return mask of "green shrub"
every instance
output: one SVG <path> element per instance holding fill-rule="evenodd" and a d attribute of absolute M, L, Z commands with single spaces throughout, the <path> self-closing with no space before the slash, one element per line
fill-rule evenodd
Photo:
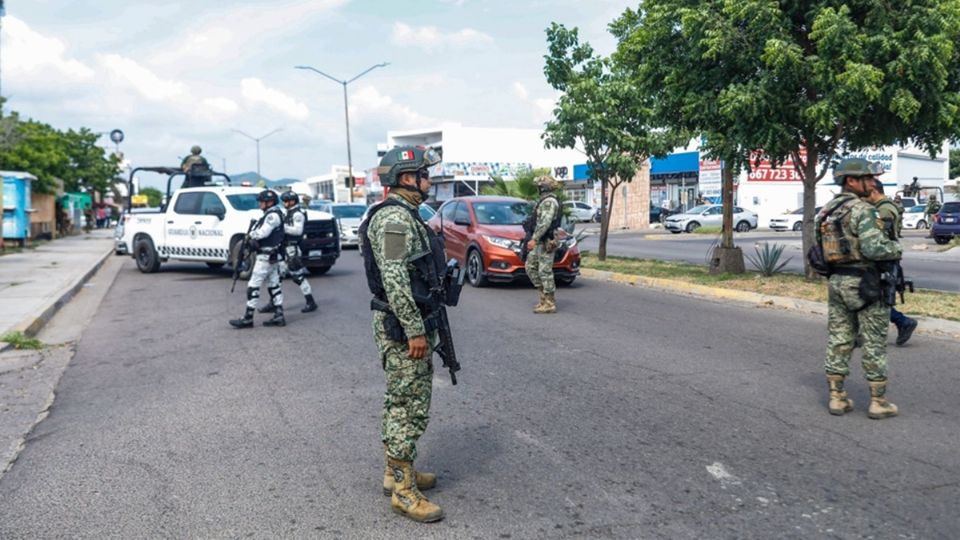
<path fill-rule="evenodd" d="M 763 242 L 763 249 L 755 245 L 755 256 L 745 255 L 752 265 L 765 276 L 770 276 L 781 271 L 792 259 L 792 257 L 787 259 L 786 261 L 780 262 L 785 246 L 780 244 L 771 244 L 767 242 Z"/>

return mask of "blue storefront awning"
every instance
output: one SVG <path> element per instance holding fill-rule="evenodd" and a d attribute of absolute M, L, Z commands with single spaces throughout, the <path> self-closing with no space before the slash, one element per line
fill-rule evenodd
<path fill-rule="evenodd" d="M 663 158 L 651 158 L 651 175 L 664 174 L 672 174 L 690 172 L 699 172 L 699 152 L 687 152 L 671 154 Z"/>
<path fill-rule="evenodd" d="M 651 175 L 666 174 L 691 173 L 699 173 L 699 152 L 694 151 L 692 152 L 686 152 L 670 154 L 663 158 L 651 158 Z M 573 180 L 588 180 L 590 177 L 590 167 L 586 164 L 581 164 L 573 166 Z"/>

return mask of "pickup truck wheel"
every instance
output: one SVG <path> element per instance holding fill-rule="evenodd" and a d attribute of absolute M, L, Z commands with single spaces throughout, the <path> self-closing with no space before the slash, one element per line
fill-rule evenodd
<path fill-rule="evenodd" d="M 230 251 L 230 263 L 232 268 L 236 268 L 238 263 L 237 261 L 242 242 L 242 239 L 237 239 L 232 243 Z M 255 263 L 256 255 L 251 253 L 247 260 L 246 268 L 240 272 L 238 279 L 245 281 L 249 279 L 252 270 Z"/>
<path fill-rule="evenodd" d="M 317 266 L 307 267 L 311 275 L 322 275 L 327 273 L 332 267 L 331 265 L 327 265 L 323 266 Z"/>
<path fill-rule="evenodd" d="M 213 262 L 206 262 L 206 265 L 211 268 L 215 269 L 219 269 L 225 266 L 225 263 Z"/>
<path fill-rule="evenodd" d="M 143 273 L 153 273 L 158 271 L 160 266 L 160 261 L 152 240 L 148 238 L 141 238 L 134 244 L 134 255 L 138 269 Z"/>

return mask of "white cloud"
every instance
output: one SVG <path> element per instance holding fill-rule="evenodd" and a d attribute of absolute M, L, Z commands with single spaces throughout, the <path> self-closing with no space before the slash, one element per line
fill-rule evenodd
<path fill-rule="evenodd" d="M 494 40 L 490 35 L 470 28 L 466 28 L 453 32 L 444 32 L 432 26 L 413 27 L 401 22 L 396 22 L 393 27 L 391 38 L 392 43 L 398 46 L 415 46 L 430 51 L 440 47 L 471 48 L 482 48 L 493 44 Z"/>
<path fill-rule="evenodd" d="M 246 78 L 241 81 L 241 91 L 244 98 L 249 102 L 262 104 L 274 110 L 297 120 L 305 120 L 309 115 L 309 108 L 303 103 L 278 90 L 266 86 L 261 79 L 253 78 Z"/>
<path fill-rule="evenodd" d="M 23 21 L 13 16 L 4 17 L 2 33 L 3 47 L 3 77 L 8 81 L 14 82 L 14 88 L 18 91 L 44 90 L 66 84 L 91 81 L 95 74 L 93 69 L 68 55 L 66 44 L 59 39 L 45 36 L 33 30 Z"/>
<path fill-rule="evenodd" d="M 440 123 L 438 120 L 421 114 L 407 106 L 398 104 L 391 96 L 381 94 L 377 88 L 367 85 L 350 94 L 349 110 L 352 121 L 359 123 L 370 118 L 376 118 L 392 129 L 408 129 L 422 127 L 426 125 L 436 125 Z"/>
<path fill-rule="evenodd" d="M 518 82 L 514 82 L 513 85 L 514 92 L 516 96 L 525 101 L 529 98 L 529 94 L 526 88 L 522 83 Z"/>
<path fill-rule="evenodd" d="M 552 118 L 557 99 L 558 93 L 555 97 L 549 98 L 537 98 L 531 97 L 530 93 L 525 85 L 518 81 L 513 82 L 513 90 L 514 94 L 531 112 L 530 116 L 535 124 L 540 125 Z"/>
<path fill-rule="evenodd" d="M 239 111 L 239 106 L 235 100 L 223 97 L 217 97 L 213 98 L 207 98 L 202 101 L 204 108 L 227 114 L 233 114 Z"/>
<path fill-rule="evenodd" d="M 115 54 L 98 55 L 98 61 L 113 81 L 133 87 L 144 97 L 151 101 L 163 101 L 182 96 L 186 94 L 186 87 L 182 82 L 162 79 L 150 70 L 144 67 L 134 60 Z"/>

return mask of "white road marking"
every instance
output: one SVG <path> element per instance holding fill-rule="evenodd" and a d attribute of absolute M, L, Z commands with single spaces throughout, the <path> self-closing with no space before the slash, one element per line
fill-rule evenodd
<path fill-rule="evenodd" d="M 719 462 L 716 462 L 711 465 L 706 466 L 706 470 L 717 480 L 721 482 L 721 487 L 725 487 L 728 485 L 740 485 L 741 483 L 740 479 L 728 471 L 723 464 Z"/>

